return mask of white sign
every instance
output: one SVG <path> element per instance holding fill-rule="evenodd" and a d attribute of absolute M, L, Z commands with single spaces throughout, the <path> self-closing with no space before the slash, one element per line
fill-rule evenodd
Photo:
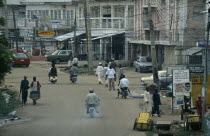
<path fill-rule="evenodd" d="M 25 20 L 23 19 L 19 19 L 17 20 L 18 22 L 17 26 L 18 24 L 18 27 L 25 27 Z"/>
<path fill-rule="evenodd" d="M 32 28 L 36 26 L 36 25 L 35 21 L 31 20 L 28 20 L 27 23 L 26 27 L 28 28 Z"/>
<path fill-rule="evenodd" d="M 192 86 L 191 82 L 187 82 L 185 83 L 174 83 L 173 86 L 173 95 L 176 96 L 185 96 L 183 95 L 189 96 L 192 89 Z"/>
<path fill-rule="evenodd" d="M 60 20 L 52 20 L 52 28 L 60 28 Z"/>
<path fill-rule="evenodd" d="M 185 69 L 187 70 L 173 70 L 173 83 L 182 83 L 189 82 L 189 69 Z"/>
<path fill-rule="evenodd" d="M 186 66 L 171 66 L 167 68 L 167 72 L 170 76 L 171 75 L 173 70 L 181 70 L 186 69 Z"/>

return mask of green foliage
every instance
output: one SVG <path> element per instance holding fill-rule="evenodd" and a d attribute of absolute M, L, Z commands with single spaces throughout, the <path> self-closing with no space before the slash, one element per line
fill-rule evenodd
<path fill-rule="evenodd" d="M 5 17 L 0 17 L 0 26 L 4 26 L 6 22 L 4 18 Z"/>
<path fill-rule="evenodd" d="M 0 7 L 4 5 L 4 1 L 2 0 L 0 0 Z"/>
<path fill-rule="evenodd" d="M 0 90 L 0 110 L 1 108 L 0 112 L 0 116 L 5 116 L 10 112 L 11 112 L 17 108 L 19 105 L 20 103 L 17 99 L 16 101 L 17 93 L 17 92 L 9 90 L 4 92 L 8 94 L 11 96 L 10 99 L 9 103 L 6 103 L 5 100 L 4 96 L 2 96 L 2 92 Z"/>

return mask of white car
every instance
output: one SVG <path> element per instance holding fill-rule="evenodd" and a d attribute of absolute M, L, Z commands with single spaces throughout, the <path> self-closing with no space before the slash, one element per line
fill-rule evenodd
<path fill-rule="evenodd" d="M 142 77 L 141 80 L 141 84 L 144 86 L 149 85 L 153 83 L 154 83 L 153 80 L 153 74 L 152 76 L 146 77 Z M 167 76 L 167 71 L 165 70 L 161 71 L 158 71 L 159 80 L 162 78 Z"/>

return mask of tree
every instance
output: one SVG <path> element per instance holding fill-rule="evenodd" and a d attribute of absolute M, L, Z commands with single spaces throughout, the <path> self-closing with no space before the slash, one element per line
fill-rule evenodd
<path fill-rule="evenodd" d="M 8 44 L 7 40 L 4 35 L 0 35 L 0 85 L 4 80 L 4 78 L 8 72 L 9 74 L 11 70 L 11 62 L 10 57 L 11 59 L 12 54 L 8 48 Z M 4 26 L 6 21 L 5 22 L 5 18 L 3 17 L 1 17 L 0 20 L 0 26 Z M 0 7 L 3 7 L 4 5 L 3 0 L 0 0 Z"/>

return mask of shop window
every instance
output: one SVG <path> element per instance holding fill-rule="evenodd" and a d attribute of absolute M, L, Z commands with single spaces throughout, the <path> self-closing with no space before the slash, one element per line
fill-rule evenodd
<path fill-rule="evenodd" d="M 103 17 L 109 17 L 110 19 L 111 15 L 111 6 L 104 6 L 103 9 Z"/>

